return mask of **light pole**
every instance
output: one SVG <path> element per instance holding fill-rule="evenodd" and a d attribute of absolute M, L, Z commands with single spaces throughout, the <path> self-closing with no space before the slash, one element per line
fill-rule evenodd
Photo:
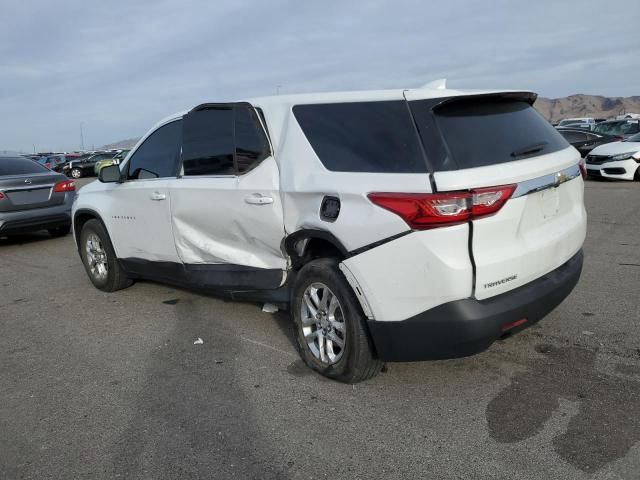
<path fill-rule="evenodd" d="M 83 122 L 80 122 L 80 131 L 81 147 L 81 151 L 84 151 L 84 146 L 83 129 Z"/>

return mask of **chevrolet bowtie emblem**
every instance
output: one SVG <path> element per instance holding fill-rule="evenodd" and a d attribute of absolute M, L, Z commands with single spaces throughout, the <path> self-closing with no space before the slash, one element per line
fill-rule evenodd
<path fill-rule="evenodd" d="M 558 186 L 563 183 L 567 181 L 567 177 L 565 173 L 561 172 L 557 172 L 555 176 L 555 185 Z"/>

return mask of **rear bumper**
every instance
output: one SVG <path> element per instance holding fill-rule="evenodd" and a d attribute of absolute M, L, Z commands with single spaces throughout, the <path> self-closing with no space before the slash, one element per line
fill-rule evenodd
<path fill-rule="evenodd" d="M 508 292 L 481 301 L 471 298 L 448 302 L 403 321 L 381 321 L 369 320 L 368 326 L 379 357 L 385 361 L 412 361 L 454 358 L 468 356 L 485 350 L 499 338 L 531 326 L 549 313 L 566 298 L 576 285 L 581 273 L 583 262 L 583 254 L 580 250 L 577 254 L 559 268 L 530 283 Z M 522 325 L 506 332 L 502 330 L 504 325 L 523 318 L 528 320 Z"/>
<path fill-rule="evenodd" d="M 43 208 L 7 213 L 0 213 L 0 235 L 9 235 L 25 233 L 71 225 L 71 207 L 72 203 L 70 199 L 63 204 L 52 207 Z"/>

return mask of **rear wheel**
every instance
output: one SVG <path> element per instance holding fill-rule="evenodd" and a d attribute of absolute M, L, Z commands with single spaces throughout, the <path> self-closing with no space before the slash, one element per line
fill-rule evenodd
<path fill-rule="evenodd" d="M 95 219 L 86 222 L 83 226 L 80 237 L 80 254 L 86 271 L 90 279 L 96 288 L 108 292 L 116 291 L 130 286 L 132 282 L 127 276 L 125 271 L 121 267 L 118 261 L 109 237 L 102 223 Z"/>
<path fill-rule="evenodd" d="M 330 378 L 347 383 L 355 383 L 374 377 L 381 369 L 384 363 L 376 358 L 371 340 L 367 330 L 365 317 L 355 296 L 338 267 L 338 261 L 334 259 L 317 259 L 306 264 L 298 273 L 293 293 L 292 310 L 298 349 L 302 358 L 309 367 Z"/>
<path fill-rule="evenodd" d="M 77 179 L 82 177 L 82 171 L 78 168 L 73 168 L 70 173 L 70 174 L 72 178 Z"/>
<path fill-rule="evenodd" d="M 67 226 L 62 226 L 50 229 L 48 229 L 49 234 L 54 237 L 60 237 L 65 236 L 69 233 L 71 229 L 71 225 L 65 225 Z"/>

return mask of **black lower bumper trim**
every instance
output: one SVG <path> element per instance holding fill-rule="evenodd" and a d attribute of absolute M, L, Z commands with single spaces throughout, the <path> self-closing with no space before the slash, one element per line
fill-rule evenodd
<path fill-rule="evenodd" d="M 403 321 L 369 321 L 368 326 L 379 357 L 385 361 L 413 361 L 455 358 L 467 356 L 486 350 L 492 343 L 505 335 L 503 326 L 526 317 L 527 321 L 522 325 L 508 331 L 509 334 L 529 327 L 548 314 L 568 296 L 577 283 L 581 273 L 583 262 L 583 254 L 581 250 L 561 267 L 526 285 L 500 295 L 484 300 L 469 298 L 447 303 L 434 308 Z"/>
<path fill-rule="evenodd" d="M 0 228 L 0 235 L 10 235 L 19 234 L 51 229 L 61 227 L 71 226 L 71 217 L 67 214 L 55 214 L 57 215 L 52 215 L 21 219 L 17 220 L 11 220 L 4 222 Z"/>

